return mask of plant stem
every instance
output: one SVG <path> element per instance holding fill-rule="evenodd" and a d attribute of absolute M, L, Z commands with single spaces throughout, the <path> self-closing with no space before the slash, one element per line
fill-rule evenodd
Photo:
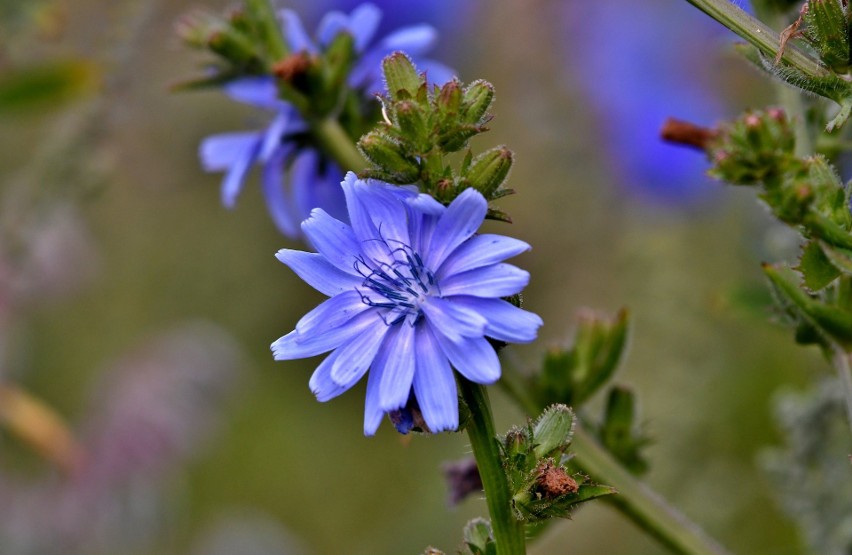
<path fill-rule="evenodd" d="M 661 497 L 644 483 L 633 476 L 578 423 L 575 428 L 572 444 L 572 449 L 581 465 L 595 481 L 615 487 L 618 493 L 606 499 L 627 516 L 639 527 L 675 553 L 698 555 L 721 555 L 729 553 L 698 526 L 672 507 Z"/>
<path fill-rule="evenodd" d="M 765 53 L 777 54 L 781 48 L 781 39 L 779 34 L 728 0 L 686 0 L 690 3 Z M 827 77 L 831 75 L 816 59 L 790 44 L 786 44 L 781 60 L 809 76 L 816 77 Z"/>
<path fill-rule="evenodd" d="M 325 153 L 332 157 L 344 171 L 350 171 L 359 172 L 367 167 L 367 163 L 355 146 L 353 141 L 334 116 L 325 118 L 309 120 L 311 133 Z"/>
<path fill-rule="evenodd" d="M 584 429 L 579 419 L 575 426 L 572 448 L 577 457 L 578 463 L 595 481 L 614 487 L 617 491 L 616 495 L 604 498 L 640 528 L 675 553 L 687 555 L 728 555 L 727 551 L 686 517 L 671 506 L 658 494 L 630 473 Z M 524 394 L 517 382 L 517 373 L 511 365 L 503 364 L 503 376 L 499 383 L 507 394 L 531 417 L 545 409 Z"/>
<path fill-rule="evenodd" d="M 498 555 L 523 555 L 525 551 L 525 540 L 523 523 L 517 520 L 511 510 L 511 493 L 506 475 L 503 468 L 489 401 L 485 387 L 462 378 L 457 381 L 463 398 L 470 410 L 471 416 L 466 428 L 468 434 L 484 488 L 497 548 Z"/>
<path fill-rule="evenodd" d="M 845 401 L 848 420 L 851 428 L 852 426 L 852 369 L 850 369 L 850 354 L 837 345 L 833 345 L 833 352 L 832 362 L 839 375 Z"/>

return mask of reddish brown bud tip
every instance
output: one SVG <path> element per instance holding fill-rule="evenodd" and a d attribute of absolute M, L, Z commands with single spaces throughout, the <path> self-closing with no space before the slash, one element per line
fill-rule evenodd
<path fill-rule="evenodd" d="M 707 148 L 709 143 L 716 135 L 716 131 L 684 121 L 673 118 L 669 118 L 664 122 L 661 132 L 661 138 L 666 141 L 671 143 L 695 148 L 703 151 Z"/>

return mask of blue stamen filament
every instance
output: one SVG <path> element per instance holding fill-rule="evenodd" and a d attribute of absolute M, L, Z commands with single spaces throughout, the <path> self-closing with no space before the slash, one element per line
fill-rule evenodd
<path fill-rule="evenodd" d="M 422 316 L 421 304 L 430 296 L 440 295 L 440 289 L 437 285 L 434 275 L 423 263 L 422 258 L 407 244 L 392 250 L 385 239 L 380 239 L 387 248 L 391 262 L 379 262 L 360 256 L 355 259 L 354 268 L 364 279 L 357 291 L 364 303 L 381 311 L 380 316 L 386 325 L 390 326 L 406 321 L 413 326 Z"/>

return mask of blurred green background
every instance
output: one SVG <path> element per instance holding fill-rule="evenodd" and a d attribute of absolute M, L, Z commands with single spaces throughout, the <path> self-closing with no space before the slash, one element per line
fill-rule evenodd
<path fill-rule="evenodd" d="M 89 409 L 91 392 L 113 360 L 162 330 L 188 320 L 208 320 L 232 334 L 244 354 L 213 433 L 182 466 L 169 470 L 162 522 L 140 553 L 267 553 L 204 546 L 233 520 L 259 522 L 270 537 L 282 537 L 283 553 L 326 554 L 420 553 L 428 544 L 452 553 L 466 521 L 487 511 L 479 499 L 448 509 L 440 465 L 470 452 L 464 434 L 401 437 L 386 423 L 372 439 L 362 436 L 363 385 L 328 404 L 316 403 L 306 384 L 316 360 L 274 363 L 267 347 L 322 298 L 272 257 L 279 247 L 299 248 L 275 232 L 253 179 L 233 212 L 219 206 L 220 175 L 203 174 L 196 156 L 198 141 L 210 134 L 262 125 L 264 118 L 214 92 L 172 94 L 168 85 L 197 72 L 202 57 L 181 47 L 172 30 L 176 19 L 199 2 L 136 0 L 2 1 L 5 26 L 0 65 L 3 74 L 44 65 L 72 78 L 65 89 L 16 107 L 13 94 L 0 115 L 4 230 L 16 225 L 13 216 L 53 199 L 80 212 L 91 253 L 64 261 L 86 274 L 72 294 L 29 302 L 5 323 L 2 376 L 49 403 L 73 424 Z M 440 3 L 432 22 L 444 35 L 440 58 L 468 80 L 487 78 L 498 92 L 493 130 L 474 145 L 475 149 L 505 142 L 518 154 L 510 185 L 520 193 L 500 203 L 515 219 L 510 229 L 489 224 L 534 246 L 514 262 L 533 273 L 524 303 L 546 321 L 537 344 L 512 348 L 508 360 L 532 370 L 546 347 L 568 340 L 575 311 L 584 306 L 611 312 L 627 305 L 635 316 L 630 352 L 617 381 L 637 388 L 646 430 L 652 435 L 650 485 L 737 553 L 798 553 L 794 528 L 778 513 L 769 483 L 755 467 L 757 453 L 778 441 L 768 403 L 779 389 L 800 387 L 827 371 L 817 352 L 793 345 L 788 331 L 770 322 L 759 261 L 782 259 L 795 249 L 793 235 L 773 224 L 749 192 L 709 183 L 698 168 L 681 186 L 693 192 L 673 201 L 636 193 L 618 154 L 607 147 L 620 123 L 594 93 L 597 87 L 620 87 L 614 94 L 637 99 L 634 110 L 665 108 L 670 99 L 646 95 L 640 87 L 611 73 L 628 63 L 641 68 L 646 59 L 627 44 L 610 49 L 613 60 L 600 59 L 601 41 L 616 41 L 637 8 L 616 0 L 607 16 L 623 23 L 588 34 L 579 1 Z M 666 34 L 672 19 L 698 44 L 678 79 L 699 79 L 727 116 L 774 101 L 771 87 L 730 52 L 730 39 L 680 1 L 648 2 L 653 17 L 643 17 L 640 39 L 678 50 Z M 665 552 L 606 505 L 592 503 L 571 520 L 553 525 L 529 552 L 649 554 Z M 4 432 L 0 432 L 0 463 L 7 477 L 23 482 L 56 472 Z M 520 422 L 523 416 L 494 390 L 498 430 Z M 649 152 L 649 163 L 665 167 L 669 160 Z M 203 6 L 220 10 L 226 3 L 210 1 Z M 319 16 L 305 16 L 311 29 Z"/>

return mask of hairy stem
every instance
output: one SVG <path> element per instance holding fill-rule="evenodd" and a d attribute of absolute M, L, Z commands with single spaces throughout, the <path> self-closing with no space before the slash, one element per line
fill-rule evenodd
<path fill-rule="evenodd" d="M 765 53 L 776 56 L 781 48 L 781 39 L 779 34 L 749 14 L 729 0 L 685 0 L 693 5 Z M 816 59 L 790 44 L 786 44 L 780 60 L 812 77 L 827 77 L 831 75 Z"/>
<path fill-rule="evenodd" d="M 662 497 L 633 475 L 589 434 L 578 420 L 573 435 L 572 449 L 580 466 L 597 482 L 611 486 L 617 490 L 617 494 L 604 498 L 640 528 L 675 553 L 686 555 L 728 555 L 727 550 L 711 538 L 698 526 L 666 502 Z M 507 394 L 532 417 L 544 409 L 522 392 L 523 388 L 518 385 L 518 377 L 511 365 L 504 364 L 504 374 L 499 383 Z"/>
<path fill-rule="evenodd" d="M 484 488 L 497 548 L 498 555 L 524 555 L 525 550 L 524 524 L 516 519 L 511 510 L 511 493 L 506 475 L 503 469 L 489 401 L 485 387 L 460 377 L 459 386 L 463 398 L 470 410 L 471 416 L 466 428 L 477 464 Z"/>

